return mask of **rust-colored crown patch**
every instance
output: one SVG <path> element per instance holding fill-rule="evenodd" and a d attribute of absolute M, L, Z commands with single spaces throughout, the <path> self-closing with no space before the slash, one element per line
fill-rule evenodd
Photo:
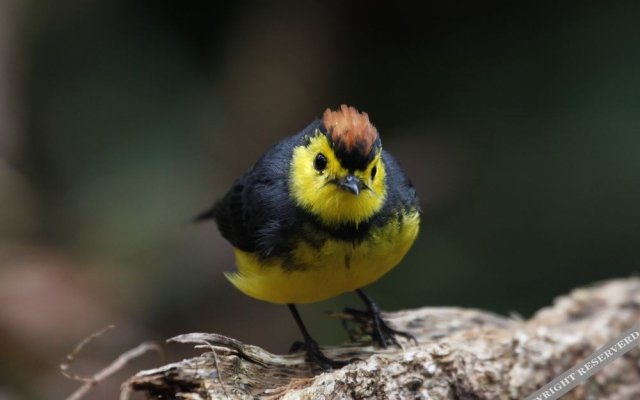
<path fill-rule="evenodd" d="M 338 111 L 333 111 L 329 108 L 324 112 L 322 121 L 331 140 L 348 153 L 357 152 L 367 156 L 371 151 L 379 138 L 377 130 L 369 120 L 368 114 L 364 112 L 359 113 L 357 109 L 343 104 Z"/>

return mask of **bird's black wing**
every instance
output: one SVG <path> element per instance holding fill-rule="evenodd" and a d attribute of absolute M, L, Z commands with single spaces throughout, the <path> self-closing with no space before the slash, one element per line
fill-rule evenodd
<path fill-rule="evenodd" d="M 414 187 L 410 180 L 394 157 L 388 152 L 383 150 L 382 155 L 382 160 L 385 166 L 386 174 L 387 197 L 382 212 L 388 214 L 400 208 L 405 210 L 416 209 L 420 210 L 419 201 Z"/>
<path fill-rule="evenodd" d="M 291 157 L 295 147 L 304 144 L 307 139 L 319 125 L 320 121 L 315 121 L 298 134 L 284 139 L 266 152 L 249 171 L 235 181 L 230 189 L 221 200 L 217 202 L 213 208 L 203 213 L 197 220 L 212 218 L 216 221 L 220 233 L 235 247 L 248 252 L 255 252 L 264 257 L 281 254 L 290 250 L 290 234 L 296 230 L 300 222 L 300 211 L 289 195 L 288 179 Z"/>

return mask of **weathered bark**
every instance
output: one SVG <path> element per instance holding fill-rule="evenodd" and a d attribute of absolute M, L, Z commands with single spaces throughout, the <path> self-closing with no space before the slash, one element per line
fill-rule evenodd
<path fill-rule="evenodd" d="M 208 399 L 225 398 L 314 399 L 352 398 L 363 399 L 523 399 L 604 344 L 640 321 L 640 278 L 630 278 L 610 281 L 575 290 L 568 295 L 558 298 L 553 305 L 538 312 L 527 322 L 482 311 L 456 308 L 425 308 L 385 314 L 387 320 L 398 329 L 410 332 L 418 339 L 419 345 L 403 341 L 403 348 L 391 348 L 384 350 L 361 344 L 353 344 L 323 349 L 328 356 L 337 359 L 360 359 L 343 368 L 324 373 L 306 363 L 302 354 L 274 355 L 262 349 L 216 334 L 185 334 L 170 340 L 176 342 L 194 344 L 206 351 L 200 356 L 139 373 L 125 383 L 125 390 L 145 391 L 149 398 Z M 596 374 L 585 384 L 571 391 L 564 399 L 640 399 L 640 348 L 635 348 Z"/>

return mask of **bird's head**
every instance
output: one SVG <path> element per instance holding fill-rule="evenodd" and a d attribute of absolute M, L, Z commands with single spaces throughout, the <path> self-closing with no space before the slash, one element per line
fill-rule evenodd
<path fill-rule="evenodd" d="M 355 108 L 342 105 L 338 111 L 327 109 L 324 113 L 320 126 L 309 136 L 305 144 L 294 149 L 290 173 L 290 188 L 292 196 L 299 206 L 315 215 L 326 225 L 338 225 L 346 223 L 358 224 L 368 219 L 381 209 L 386 198 L 385 167 L 381 157 L 382 153 L 381 143 L 377 130 L 370 122 L 367 114 L 358 112 Z"/>

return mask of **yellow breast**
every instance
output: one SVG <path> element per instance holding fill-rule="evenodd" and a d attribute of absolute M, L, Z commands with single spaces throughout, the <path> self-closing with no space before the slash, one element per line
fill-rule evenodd
<path fill-rule="evenodd" d="M 365 286 L 375 281 L 399 263 L 408 251 L 417 236 L 419 228 L 419 211 L 413 210 L 397 217 L 381 227 L 373 228 L 366 239 L 356 244 L 339 240 L 327 240 L 318 248 L 302 240 L 288 256 L 286 267 L 284 258 L 276 257 L 260 260 L 256 254 L 235 249 L 238 272 L 226 274 L 227 278 L 240 290 L 247 295 L 265 301 L 282 304 L 293 303 L 299 304 L 321 301 Z"/>

